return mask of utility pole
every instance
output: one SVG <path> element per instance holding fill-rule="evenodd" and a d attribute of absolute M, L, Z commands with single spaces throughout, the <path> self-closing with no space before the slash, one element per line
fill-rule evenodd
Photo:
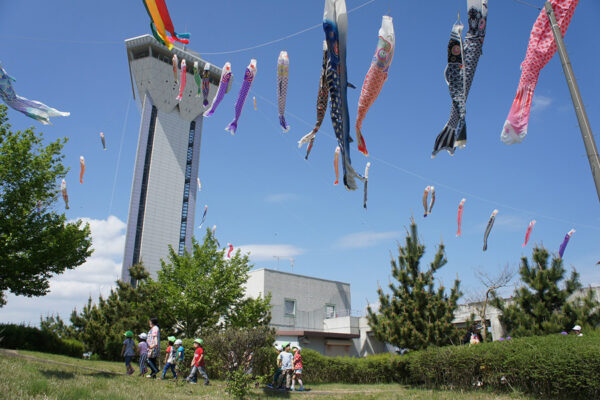
<path fill-rule="evenodd" d="M 580 93 L 564 43 L 562 35 L 555 16 L 553 8 L 549 0 L 545 2 L 545 10 L 551 23 L 552 30 L 558 50 L 564 72 L 571 95 L 578 121 L 586 150 L 586 154 L 590 165 L 598 197 L 600 201 L 600 159 L 583 102 Z"/>

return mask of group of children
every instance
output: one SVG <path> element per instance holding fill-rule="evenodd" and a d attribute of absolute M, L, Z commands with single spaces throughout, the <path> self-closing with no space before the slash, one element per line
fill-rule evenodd
<path fill-rule="evenodd" d="M 290 343 L 285 343 L 284 345 L 275 345 L 277 352 L 277 368 L 274 376 L 272 385 L 267 385 L 271 388 L 285 390 L 295 390 L 295 382 L 297 379 L 300 386 L 296 391 L 304 391 L 302 376 L 303 369 L 301 351 L 300 347 L 293 347 L 293 353 L 290 353 Z M 285 380 L 285 387 L 284 384 L 284 378 Z"/>
<path fill-rule="evenodd" d="M 137 353 L 135 342 L 133 338 L 134 335 L 132 331 L 127 331 L 124 335 L 126 338 L 124 342 L 121 354 L 124 358 L 127 374 L 131 376 L 134 372 L 131 362 L 136 353 L 139 357 L 139 366 L 140 372 L 139 376 L 142 376 L 148 372 L 147 366 L 152 371 L 146 376 L 149 378 L 155 378 L 158 371 L 158 364 L 157 359 L 160 347 L 155 345 L 151 347 L 148 343 L 148 334 L 142 333 L 138 336 Z M 165 379 L 166 373 L 170 369 L 175 380 L 183 372 L 184 364 L 184 349 L 182 340 L 169 335 L 168 340 L 168 346 L 166 350 L 162 375 L 159 379 Z M 205 379 L 205 385 L 209 385 L 209 380 L 205 368 L 204 352 L 202 339 L 195 339 L 193 344 L 195 349 L 193 358 L 190 365 L 191 372 L 186 381 L 193 384 L 197 383 L 197 376 L 200 375 Z"/>

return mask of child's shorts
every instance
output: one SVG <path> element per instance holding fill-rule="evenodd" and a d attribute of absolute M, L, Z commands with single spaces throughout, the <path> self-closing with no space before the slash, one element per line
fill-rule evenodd
<path fill-rule="evenodd" d="M 133 357 L 134 356 L 124 356 L 125 365 L 128 366 L 130 366 L 131 361 Z"/>
<path fill-rule="evenodd" d="M 302 369 L 296 369 L 295 371 L 294 369 L 294 374 L 297 375 L 302 375 Z"/>

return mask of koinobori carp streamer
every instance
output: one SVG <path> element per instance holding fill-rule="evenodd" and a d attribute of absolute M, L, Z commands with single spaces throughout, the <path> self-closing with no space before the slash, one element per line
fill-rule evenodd
<path fill-rule="evenodd" d="M 327 109 L 327 105 L 329 97 L 327 78 L 327 61 L 328 57 L 327 52 L 327 42 L 323 41 L 323 57 L 321 73 L 319 84 L 316 107 L 317 105 L 317 120 L 315 126 L 312 131 L 300 139 L 298 145 L 299 149 L 304 143 L 308 143 L 305 159 L 307 159 L 312 149 L 316 135 L 322 123 Z"/>
<path fill-rule="evenodd" d="M 289 131 L 290 127 L 285 120 L 285 110 L 289 76 L 289 58 L 286 51 L 281 51 L 277 63 L 277 92 L 279 121 L 284 133 L 285 132 Z"/>
<path fill-rule="evenodd" d="M 218 88 L 217 93 L 209 109 L 203 113 L 203 116 L 208 117 L 212 116 L 216 110 L 218 106 L 223 99 L 227 91 L 228 86 L 232 76 L 231 65 L 229 62 L 226 62 L 222 69 L 222 73 Z"/>
<path fill-rule="evenodd" d="M 370 67 L 365 78 L 361 91 L 358 106 L 356 125 L 355 123 L 358 146 L 358 150 L 367 156 L 368 154 L 365 141 L 362 132 L 362 123 L 369 109 L 378 97 L 387 78 L 389 69 L 393 58 L 395 41 L 395 37 L 392 17 L 383 15 L 377 47 Z"/>
<path fill-rule="evenodd" d="M 233 120 L 224 130 L 229 131 L 232 135 L 236 133 L 238 122 L 242 112 L 244 104 L 249 93 L 251 86 L 256 74 L 257 70 L 256 66 L 257 62 L 256 59 L 252 59 L 245 72 L 244 79 L 241 86 L 235 106 L 235 115 Z"/>
<path fill-rule="evenodd" d="M 534 24 L 531 33 L 525 58 L 521 66 L 521 76 L 515 97 L 501 133 L 501 140 L 506 144 L 512 144 L 522 142 L 528 132 L 528 122 L 534 93 L 539 77 L 540 72 L 553 56 L 557 49 L 550 22 L 545 10 L 542 10 Z M 550 0 L 562 35 L 564 37 L 579 0 Z"/>

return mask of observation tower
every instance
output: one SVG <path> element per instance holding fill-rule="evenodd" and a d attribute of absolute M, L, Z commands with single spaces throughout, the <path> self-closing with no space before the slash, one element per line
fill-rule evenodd
<path fill-rule="evenodd" d="M 139 135 L 133 179 L 121 276 L 122 281 L 130 282 L 129 267 L 141 261 L 154 279 L 160 269 L 160 259 L 168 259 L 168 245 L 180 254 L 191 248 L 196 204 L 198 170 L 200 154 L 203 113 L 207 108 L 202 105 L 203 97 L 197 97 L 198 89 L 193 76 L 193 64 L 197 61 L 201 72 L 206 62 L 196 53 L 178 46 L 169 51 L 149 34 L 125 40 L 133 95 L 141 112 Z M 172 61 L 173 54 L 177 55 L 179 62 L 185 58 L 187 66 L 187 81 L 181 102 L 177 100 L 181 70 L 177 69 L 177 82 L 174 76 Z M 210 65 L 210 78 L 209 107 L 217 91 L 222 69 Z"/>

